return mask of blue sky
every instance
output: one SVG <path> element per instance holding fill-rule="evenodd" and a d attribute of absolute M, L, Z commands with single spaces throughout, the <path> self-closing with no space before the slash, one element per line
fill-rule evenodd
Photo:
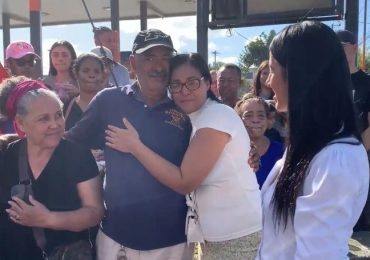
<path fill-rule="evenodd" d="M 286 25 L 277 25 L 273 26 L 263 26 L 231 29 L 231 33 L 227 30 L 209 30 L 208 40 L 209 54 L 209 63 L 213 63 L 214 57 L 211 52 L 215 50 L 219 53 L 217 56 L 217 61 L 230 62 L 236 62 L 244 47 L 249 41 L 254 39 L 263 32 L 267 33 L 271 30 L 279 31 Z M 44 75 L 48 70 L 48 51 L 53 43 L 58 40 L 67 40 L 71 42 L 76 50 L 77 54 L 87 52 L 94 47 L 92 28 L 90 24 L 77 24 L 73 25 L 44 26 L 42 31 L 43 41 L 43 59 Z M 188 17 L 164 18 L 152 19 L 148 20 L 148 28 L 158 28 L 171 35 L 176 49 L 180 52 L 196 52 L 196 19 L 193 15 Z M 127 51 L 131 50 L 133 40 L 140 28 L 140 23 L 137 19 L 136 21 L 121 21 L 120 25 L 121 51 Z M 11 29 L 11 41 L 24 40 L 30 42 L 29 32 L 29 28 L 24 28 L 20 29 Z M 360 0 L 359 35 L 359 43 L 361 44 L 362 40 L 363 18 L 363 4 L 364 0 Z M 336 30 L 344 28 L 344 21 L 335 21 L 331 22 L 326 22 Z M 96 26 L 105 25 L 110 27 L 110 23 L 96 23 Z M 0 47 L 0 58 L 3 62 L 3 51 Z M 0 34 L 0 40 L 2 43 L 2 34 Z M 368 4 L 368 18 L 370 8 Z M 369 23 L 366 28 L 370 28 Z M 367 22 L 370 23 L 369 17 Z"/>

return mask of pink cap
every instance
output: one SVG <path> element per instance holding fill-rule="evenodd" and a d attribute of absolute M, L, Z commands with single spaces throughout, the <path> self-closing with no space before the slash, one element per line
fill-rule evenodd
<path fill-rule="evenodd" d="M 35 56 L 40 59 L 40 56 L 36 54 L 32 45 L 26 42 L 20 41 L 16 42 L 10 43 L 6 49 L 5 61 L 6 60 L 10 58 L 19 59 L 29 54 L 31 54 Z"/>

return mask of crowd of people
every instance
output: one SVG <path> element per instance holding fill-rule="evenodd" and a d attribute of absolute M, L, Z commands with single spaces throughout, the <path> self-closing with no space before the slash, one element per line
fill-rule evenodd
<path fill-rule="evenodd" d="M 354 231 L 370 231 L 370 217 L 368 208 L 370 128 L 370 76 L 355 66 L 357 51 L 356 39 L 350 31 L 336 32 L 321 22 L 305 21 L 288 26 L 276 35 L 270 46 L 269 59 L 259 65 L 249 92 L 241 96 L 242 72 L 236 64 L 225 64 L 216 71 L 210 71 L 207 62 L 197 53 L 183 54 L 176 51 L 170 36 L 157 29 L 141 30 L 134 40 L 130 62 L 136 80 L 131 80 L 127 69 L 116 60 L 115 33 L 107 27 L 95 28 L 94 33 L 95 49 L 77 56 L 72 44 L 63 40 L 55 42 L 49 50 L 50 68 L 47 77 L 35 79 L 34 64 L 39 57 L 27 42 L 13 42 L 7 47 L 4 65 L 10 75 L 0 83 L 0 259 L 63 259 L 192 260 L 195 256 L 202 260 L 287 259 L 347 259 L 348 241 Z"/>

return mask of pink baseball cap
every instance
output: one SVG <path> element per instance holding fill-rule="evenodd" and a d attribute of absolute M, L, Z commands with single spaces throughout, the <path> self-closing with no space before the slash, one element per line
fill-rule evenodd
<path fill-rule="evenodd" d="M 8 58 L 19 59 L 29 54 L 31 54 L 35 56 L 40 59 L 40 56 L 36 54 L 32 45 L 26 42 L 20 41 L 16 41 L 18 42 L 13 42 L 8 45 L 6 49 L 6 55 L 5 60 L 10 59 Z"/>

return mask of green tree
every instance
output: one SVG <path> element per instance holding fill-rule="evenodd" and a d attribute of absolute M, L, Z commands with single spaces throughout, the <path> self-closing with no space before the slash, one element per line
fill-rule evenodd
<path fill-rule="evenodd" d="M 264 32 L 259 35 L 255 40 L 248 43 L 244 48 L 244 49 L 240 55 L 239 60 L 239 65 L 243 71 L 244 72 L 246 73 L 252 65 L 259 66 L 259 64 L 263 61 L 268 59 L 269 55 L 269 47 L 272 40 L 275 37 L 276 33 L 273 29 L 268 34 L 264 33 Z"/>
<path fill-rule="evenodd" d="M 211 64 L 209 64 L 209 69 L 212 70 L 216 70 L 216 71 L 225 64 L 223 63 L 225 62 L 217 61 L 215 64 L 214 62 Z"/>
<path fill-rule="evenodd" d="M 358 49 L 357 60 L 357 66 L 358 68 L 362 68 L 362 49 L 360 48 Z M 370 52 L 366 52 L 365 56 L 365 60 L 367 72 L 369 72 L 370 70 Z"/>

